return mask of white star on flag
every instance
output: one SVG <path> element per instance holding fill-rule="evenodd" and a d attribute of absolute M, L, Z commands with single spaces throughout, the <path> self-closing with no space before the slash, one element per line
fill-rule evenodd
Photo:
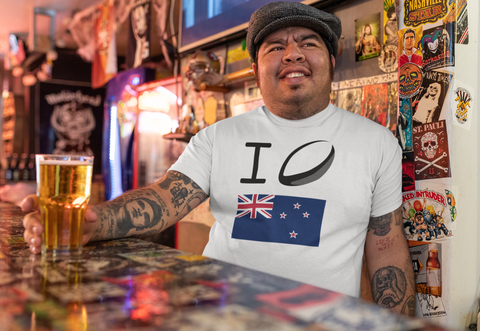
<path fill-rule="evenodd" d="M 291 236 L 290 238 L 297 238 L 295 237 L 299 234 L 297 232 L 296 234 L 294 230 L 288 234 L 292 235 Z"/>
<path fill-rule="evenodd" d="M 284 211 L 281 215 L 280 213 L 280 218 L 282 219 L 286 219 L 287 214 L 284 213 Z"/>
<path fill-rule="evenodd" d="M 308 212 L 305 212 L 304 214 L 303 212 L 303 217 L 305 218 L 309 218 L 307 217 L 311 214 L 308 214 Z"/>
<path fill-rule="evenodd" d="M 299 208 L 301 205 L 297 202 L 298 203 L 294 204 L 294 209 L 299 209 Z"/>

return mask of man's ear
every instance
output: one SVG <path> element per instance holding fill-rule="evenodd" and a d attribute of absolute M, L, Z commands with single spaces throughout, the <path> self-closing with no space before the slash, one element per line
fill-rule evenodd
<path fill-rule="evenodd" d="M 257 75 L 257 67 L 255 63 L 252 63 L 252 69 L 255 76 Z"/>
<path fill-rule="evenodd" d="M 331 56 L 331 62 L 334 69 L 335 67 L 335 58 L 331 53 L 330 58 Z"/>

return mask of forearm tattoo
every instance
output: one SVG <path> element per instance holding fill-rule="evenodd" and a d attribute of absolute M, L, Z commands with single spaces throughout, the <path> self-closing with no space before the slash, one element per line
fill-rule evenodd
<path fill-rule="evenodd" d="M 406 299 L 401 311 L 401 315 L 402 314 L 409 316 L 415 316 L 415 297 L 413 294 Z"/>
<path fill-rule="evenodd" d="M 392 266 L 386 266 L 388 267 L 381 268 L 377 270 L 372 278 L 372 293 L 374 301 L 381 307 L 389 308 L 393 308 L 399 305 L 404 299 L 407 288 L 407 281 L 404 272 L 399 268 Z"/>

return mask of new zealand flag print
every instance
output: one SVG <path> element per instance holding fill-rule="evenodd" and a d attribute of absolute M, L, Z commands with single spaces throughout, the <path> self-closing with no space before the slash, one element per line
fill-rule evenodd
<path fill-rule="evenodd" d="M 276 195 L 260 194 L 245 194 L 238 196 L 238 203 L 237 212 L 232 233 L 232 238 L 257 241 L 312 246 L 319 246 L 320 234 L 326 201 L 325 200 Z"/>

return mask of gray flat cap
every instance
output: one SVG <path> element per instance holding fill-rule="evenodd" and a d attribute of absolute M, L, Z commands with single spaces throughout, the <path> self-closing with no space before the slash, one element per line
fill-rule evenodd
<path fill-rule="evenodd" d="M 336 57 L 338 49 L 338 40 L 341 34 L 341 23 L 339 18 L 333 15 L 310 6 L 297 2 L 273 2 L 263 6 L 254 12 L 250 18 L 246 41 L 249 54 L 252 60 L 255 60 L 257 53 L 257 49 L 261 44 L 264 38 L 273 32 L 286 27 L 295 26 L 299 26 L 308 28 L 318 33 L 322 38 L 325 43 L 330 54 Z"/>

